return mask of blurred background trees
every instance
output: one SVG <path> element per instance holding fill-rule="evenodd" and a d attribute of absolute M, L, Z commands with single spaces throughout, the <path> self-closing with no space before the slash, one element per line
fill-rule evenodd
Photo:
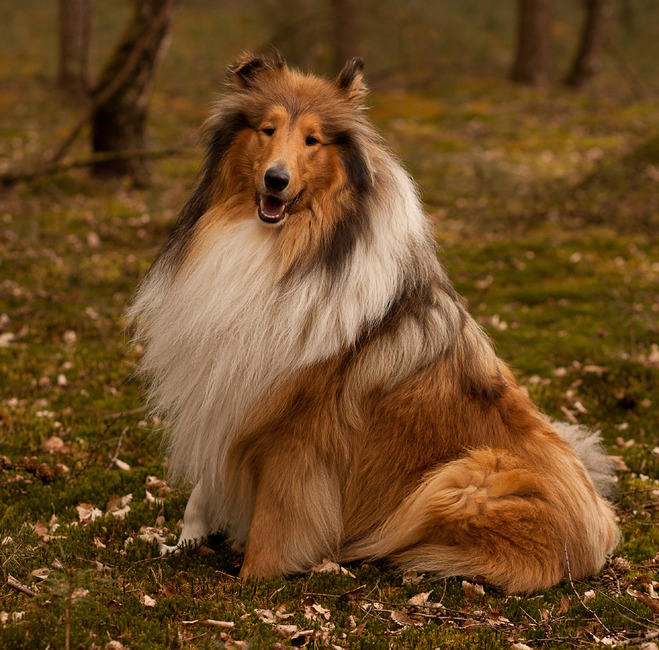
<path fill-rule="evenodd" d="M 85 95 L 92 90 L 92 0 L 58 0 L 59 26 L 59 65 L 57 83 L 62 90 L 75 96 Z"/>
<path fill-rule="evenodd" d="M 177 0 L 134 0 L 133 13 L 123 34 L 104 67 L 94 94 L 95 106 L 92 118 L 91 138 L 92 148 L 95 153 L 130 151 L 141 152 L 146 149 L 146 130 L 149 102 L 158 64 L 165 51 L 169 34 L 172 27 Z M 129 176 L 136 185 L 145 186 L 150 178 L 151 164 L 147 157 L 126 157 L 97 161 L 92 168 L 97 177 Z"/>
<path fill-rule="evenodd" d="M 21 34 L 38 34 L 39 50 L 49 48 L 53 56 L 43 62 L 38 74 L 51 77 L 83 115 L 67 141 L 52 148 L 51 161 L 60 162 L 80 133 L 88 133 L 93 151 L 101 155 L 91 169 L 100 176 L 127 176 L 140 185 L 148 182 L 149 170 L 146 132 L 149 100 L 156 81 L 174 93 L 185 84 L 189 100 L 205 104 L 211 91 L 219 86 L 225 65 L 243 50 L 264 51 L 273 46 L 281 50 L 292 65 L 334 75 L 349 56 L 360 55 L 366 59 L 369 84 L 375 91 L 438 90 L 455 80 L 488 79 L 504 85 L 507 78 L 539 89 L 564 84 L 575 88 L 647 96 L 656 85 L 657 40 L 652 30 L 659 22 L 659 4 L 636 0 L 467 0 L 429 3 L 425 0 L 252 0 L 185 0 L 174 20 L 175 0 L 117 0 L 109 4 L 89 0 L 60 0 L 53 6 L 45 0 L 23 0 L 19 8 L 0 7 L 0 16 L 7 26 L 4 47 L 11 47 L 17 61 L 29 61 L 30 49 Z M 164 61 L 165 73 L 155 80 L 171 32 L 176 40 L 178 20 L 185 22 L 172 62 Z M 188 66 L 200 82 L 188 85 L 189 77 L 177 79 L 178 71 Z M 123 155 L 128 151 L 145 153 L 141 157 Z M 194 33 L 194 42 L 185 43 Z"/>

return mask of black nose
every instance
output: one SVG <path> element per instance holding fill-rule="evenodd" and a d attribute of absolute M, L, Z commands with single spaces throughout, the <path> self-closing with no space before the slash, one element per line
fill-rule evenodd
<path fill-rule="evenodd" d="M 265 172 L 264 179 L 265 185 L 268 190 L 280 192 L 286 188 L 290 181 L 290 175 L 283 169 L 276 167 L 271 167 Z"/>

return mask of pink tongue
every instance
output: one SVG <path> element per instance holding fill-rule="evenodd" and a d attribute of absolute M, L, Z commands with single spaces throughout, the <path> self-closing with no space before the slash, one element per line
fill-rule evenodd
<path fill-rule="evenodd" d="M 284 206 L 284 202 L 277 198 L 269 195 L 265 195 L 262 199 L 262 209 L 265 214 L 269 216 L 276 216 L 280 214 Z"/>

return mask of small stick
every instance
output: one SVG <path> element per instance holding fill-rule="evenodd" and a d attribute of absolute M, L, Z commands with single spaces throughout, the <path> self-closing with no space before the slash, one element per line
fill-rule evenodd
<path fill-rule="evenodd" d="M 117 460 L 122 447 L 123 441 L 125 436 L 129 429 L 126 426 L 121 433 L 119 437 L 118 442 L 113 455 L 111 458 L 109 463 L 105 469 L 106 471 L 110 471 L 115 464 Z"/>
<path fill-rule="evenodd" d="M 33 597 L 39 595 L 34 591 L 30 589 L 26 586 L 17 581 L 14 577 L 8 574 L 7 579 L 7 585 L 12 588 L 26 595 Z"/>

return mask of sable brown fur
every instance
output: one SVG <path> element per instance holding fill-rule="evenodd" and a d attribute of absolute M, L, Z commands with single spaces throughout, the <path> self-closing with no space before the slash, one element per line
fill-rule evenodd
<path fill-rule="evenodd" d="M 176 228 L 138 292 L 131 314 L 145 348 L 142 370 L 150 382 L 151 404 L 171 421 L 166 438 L 172 474 L 195 485 L 186 510 L 179 547 L 219 530 L 245 551 L 242 577 L 284 575 L 307 570 L 327 556 L 342 561 L 385 559 L 399 566 L 446 575 L 478 575 L 511 592 L 530 591 L 597 572 L 619 539 L 615 515 L 604 497 L 614 479 L 595 435 L 568 425 L 555 425 L 532 404 L 461 303 L 438 260 L 413 183 L 362 113 L 364 86 L 361 60 L 350 61 L 335 81 L 289 71 L 281 57 L 245 54 L 227 70 L 226 90 L 208 124 L 206 162 L 196 189 L 183 210 Z"/>

